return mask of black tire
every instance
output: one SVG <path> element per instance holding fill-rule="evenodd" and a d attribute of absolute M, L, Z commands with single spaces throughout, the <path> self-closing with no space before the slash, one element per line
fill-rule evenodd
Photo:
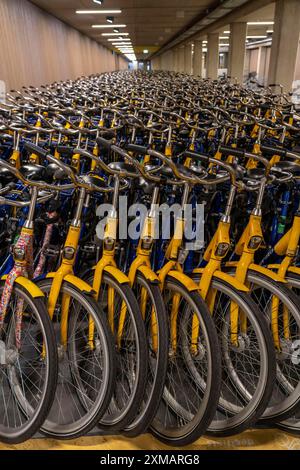
<path fill-rule="evenodd" d="M 131 437 L 137 436 L 145 431 L 152 422 L 158 409 L 164 388 L 167 369 L 169 340 L 168 335 L 168 324 L 164 301 L 159 286 L 148 281 L 142 274 L 138 273 L 133 290 L 138 302 L 143 315 L 147 338 L 148 352 L 148 371 L 147 384 L 143 401 L 140 410 L 137 414 L 133 422 L 122 431 L 124 435 Z M 154 320 L 157 330 L 157 335 L 156 339 L 157 343 L 156 350 L 152 346 L 153 337 L 151 331 L 153 323 L 151 312 L 153 312 Z M 144 313 L 142 310 L 140 299 L 140 293 L 143 288 L 147 294 L 147 307 Z"/>
<path fill-rule="evenodd" d="M 211 317 L 206 305 L 197 291 L 189 292 L 184 285 L 167 275 L 165 283 L 163 294 L 167 310 L 168 318 L 170 324 L 169 310 L 171 306 L 171 299 L 176 295 L 180 297 L 177 320 L 177 346 L 175 352 L 170 342 L 170 353 L 164 393 L 156 416 L 150 428 L 152 434 L 161 441 L 171 446 L 184 446 L 193 442 L 205 433 L 215 413 L 219 398 L 221 374 L 221 363 L 219 346 L 215 328 Z M 200 326 L 197 337 L 197 354 L 191 352 L 191 340 L 192 322 L 195 314 Z M 201 379 L 201 386 L 198 382 L 199 375 Z"/>
<path fill-rule="evenodd" d="M 112 396 L 115 378 L 115 360 L 113 340 L 104 315 L 99 306 L 91 296 L 84 294 L 72 284 L 64 280 L 62 285 L 53 322 L 55 328 L 57 345 L 59 352 L 59 366 L 58 383 L 54 402 L 48 416 L 41 429 L 42 433 L 50 437 L 54 437 L 58 439 L 68 439 L 80 437 L 88 432 L 95 426 L 106 411 Z M 67 348 L 61 345 L 60 340 L 61 325 L 60 320 L 60 308 L 62 295 L 69 295 L 70 301 L 67 335 Z M 54 279 L 43 279 L 37 283 L 47 297 Z M 93 337 L 93 347 L 89 347 L 88 340 L 89 320 L 92 320 L 95 329 Z"/>
<path fill-rule="evenodd" d="M 296 436 L 300 436 L 300 410 L 298 409 L 294 415 L 287 419 L 277 423 L 276 424 L 278 428 Z M 288 273 L 286 279 L 289 283 L 289 286 L 298 297 L 299 307 L 300 311 L 300 275 L 293 273 Z M 300 346 L 299 344 L 295 351 L 296 356 L 295 358 L 298 362 L 300 358 Z"/>
<path fill-rule="evenodd" d="M 213 317 L 216 326 L 222 353 L 222 382 L 220 399 L 217 412 L 208 429 L 207 434 L 222 437 L 234 435 L 242 432 L 254 425 L 264 412 L 271 397 L 275 380 L 275 357 L 272 339 L 266 320 L 249 295 L 236 289 L 232 285 L 221 279 L 213 279 L 211 288 L 217 292 L 215 302 Z M 230 306 L 232 302 L 239 306 L 239 311 L 244 313 L 247 319 L 247 335 L 239 334 L 239 344 L 236 348 L 227 337 L 230 333 L 229 326 Z M 198 283 L 201 275 L 195 273 L 192 278 Z"/>
<path fill-rule="evenodd" d="M 280 300 L 279 315 L 279 332 L 282 348 L 282 352 L 276 352 L 276 360 L 277 364 L 276 373 L 276 380 L 271 398 L 269 404 L 261 418 L 261 422 L 267 423 L 286 419 L 291 416 L 299 409 L 300 403 L 300 365 L 295 364 L 289 359 L 292 355 L 291 347 L 294 341 L 300 340 L 300 319 L 299 298 L 289 289 L 283 283 L 279 283 L 260 273 L 249 270 L 247 280 L 251 289 L 251 295 L 254 301 L 263 305 L 259 307 L 264 313 L 269 325 L 271 320 L 269 314 L 268 307 L 273 296 L 276 296 Z M 282 317 L 283 307 L 288 308 L 289 316 L 290 329 L 293 335 L 292 341 L 285 342 L 284 337 L 284 328 L 282 322 Z"/>
<path fill-rule="evenodd" d="M 122 340 L 122 346 L 120 349 L 117 343 L 117 336 L 114 334 L 115 340 L 116 368 L 117 368 L 115 386 L 111 402 L 106 412 L 99 423 L 100 428 L 106 431 L 113 432 L 122 430 L 133 422 L 142 403 L 144 396 L 147 382 L 148 360 L 147 342 L 145 328 L 140 310 L 136 299 L 131 288 L 127 283 L 121 284 L 112 276 L 108 273 L 103 273 L 101 286 L 98 303 L 107 319 L 109 317 L 107 297 L 108 288 L 112 289 L 114 293 L 115 303 L 114 325 L 116 329 L 123 300 L 127 307 L 126 320 L 127 318 L 127 325 L 125 329 L 125 333 L 129 337 Z M 91 286 L 93 283 L 93 272 L 86 280 Z M 127 358 L 128 360 L 128 370 L 124 372 L 123 367 Z"/>
<path fill-rule="evenodd" d="M 12 293 L 8 310 L 0 337 L 2 346 L 10 346 L 10 352 L 16 352 L 17 350 L 14 344 L 15 337 L 14 320 L 12 309 L 18 299 L 24 300 L 21 340 L 21 345 L 17 359 L 5 370 L 6 362 L 0 366 L 1 376 L 0 415 L 0 441 L 11 444 L 16 444 L 28 440 L 39 430 L 47 416 L 54 399 L 57 381 L 58 369 L 58 362 L 56 344 L 54 332 L 48 313 L 44 299 L 33 297 L 30 292 L 20 285 L 15 283 Z M 4 282 L 0 282 L 0 297 L 3 291 Z M 12 413 L 14 426 L 9 424 Z M 5 397 L 9 398 L 8 403 L 4 406 Z M 43 375 L 44 383 L 39 387 Z M 14 406 L 18 413 L 13 412 Z M 29 376 L 26 382 L 26 372 Z M 20 422 L 18 427 L 18 418 Z M 29 417 L 29 409 L 31 414 Z"/>

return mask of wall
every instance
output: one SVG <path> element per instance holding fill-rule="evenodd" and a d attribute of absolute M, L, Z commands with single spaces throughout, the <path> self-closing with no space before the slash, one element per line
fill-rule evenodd
<path fill-rule="evenodd" d="M 39 85 L 67 79 L 74 79 L 82 75 L 110 71 L 117 69 L 127 69 L 127 61 L 121 57 L 117 60 L 111 51 L 35 6 L 27 0 L 0 0 L 0 79 L 6 83 L 6 90 L 13 88 L 19 89 L 24 85 L 41 86 Z"/>

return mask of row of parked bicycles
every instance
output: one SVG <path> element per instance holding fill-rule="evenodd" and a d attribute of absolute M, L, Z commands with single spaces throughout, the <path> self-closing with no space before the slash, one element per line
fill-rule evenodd
<path fill-rule="evenodd" d="M 168 445 L 185 446 L 205 434 L 222 437 L 237 434 L 257 424 L 274 425 L 297 434 L 300 430 L 300 278 L 299 255 L 300 219 L 300 115 L 287 96 L 273 87 L 250 89 L 223 79 L 214 81 L 168 72 L 112 72 L 44 86 L 12 90 L 0 107 L 0 440 L 10 443 L 25 441 L 39 431 L 50 438 L 71 439 L 87 433 L 95 427 L 101 432 L 132 437 L 148 431 Z M 191 226 L 192 237 L 187 236 L 186 226 Z"/>

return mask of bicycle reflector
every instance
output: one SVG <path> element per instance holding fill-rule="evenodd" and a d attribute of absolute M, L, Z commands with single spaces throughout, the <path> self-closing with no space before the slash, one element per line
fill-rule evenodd
<path fill-rule="evenodd" d="M 217 247 L 215 252 L 215 256 L 222 257 L 223 257 L 227 254 L 230 245 L 227 243 L 219 243 Z"/>
<path fill-rule="evenodd" d="M 258 249 L 261 244 L 262 240 L 262 237 L 258 236 L 252 236 L 250 240 L 248 246 L 249 249 Z"/>

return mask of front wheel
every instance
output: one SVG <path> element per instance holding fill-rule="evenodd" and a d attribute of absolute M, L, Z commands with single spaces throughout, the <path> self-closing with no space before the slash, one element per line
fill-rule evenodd
<path fill-rule="evenodd" d="M 215 414 L 219 398 L 221 374 L 221 366 L 220 351 L 215 328 L 211 317 L 206 305 L 197 291 L 189 292 L 184 285 L 171 277 L 167 277 L 163 291 L 164 303 L 167 311 L 169 332 L 169 354 L 167 371 L 163 395 L 155 418 L 150 429 L 156 438 L 169 445 L 182 446 L 192 443 L 205 432 Z"/>
<path fill-rule="evenodd" d="M 20 443 L 32 437 L 40 428 L 47 416 L 53 402 L 56 388 L 58 362 L 54 332 L 49 317 L 44 299 L 33 297 L 29 291 L 15 283 L 12 292 L 3 327 L 0 333 L 0 441 L 12 444 Z M 22 323 L 20 345 L 16 345 L 16 317 L 22 309 Z M 4 282 L 0 283 L 0 298 L 4 288 Z"/>
<path fill-rule="evenodd" d="M 211 302 L 211 314 L 216 327 L 222 356 L 222 381 L 220 398 L 217 411 L 207 433 L 216 436 L 227 436 L 234 435 L 243 431 L 255 424 L 267 407 L 272 394 L 275 377 L 275 355 L 271 335 L 264 317 L 248 294 L 238 290 L 224 280 L 214 278 L 208 296 Z M 197 273 L 191 275 L 198 285 L 202 275 Z M 231 336 L 235 327 L 236 340 Z M 233 318 L 239 320 L 233 326 Z"/>
<path fill-rule="evenodd" d="M 80 292 L 77 288 L 65 280 L 61 287 L 52 322 L 55 329 L 59 361 L 59 367 L 58 382 L 54 402 L 47 419 L 40 430 L 48 436 L 63 439 L 69 439 L 81 436 L 86 433 L 96 425 L 107 409 L 112 395 L 115 376 L 115 358 L 112 337 L 103 313 L 93 298 Z M 38 282 L 39 286 L 48 298 L 53 279 L 45 279 Z"/>

